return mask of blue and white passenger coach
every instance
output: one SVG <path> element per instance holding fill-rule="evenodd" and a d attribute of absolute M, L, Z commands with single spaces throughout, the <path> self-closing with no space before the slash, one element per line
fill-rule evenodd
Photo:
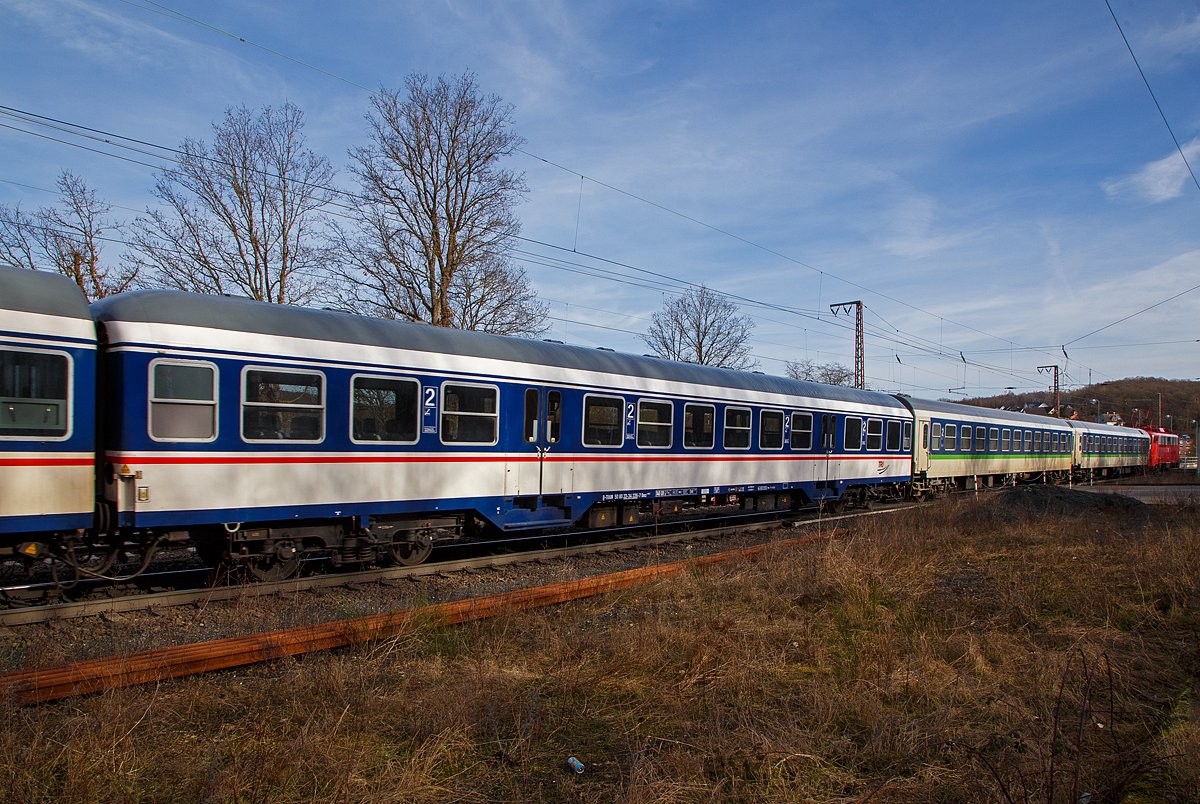
<path fill-rule="evenodd" d="M 0 266 L 0 534 L 14 534 L 11 540 L 29 538 L 2 548 L 9 553 L 14 548 L 29 557 L 41 557 L 38 542 L 48 535 L 93 528 L 95 508 L 95 422 L 96 334 L 84 295 L 73 281 L 56 273 L 31 271 Z"/>
<path fill-rule="evenodd" d="M 111 420 L 104 457 L 104 492 L 124 528 L 188 530 L 201 541 L 216 541 L 268 577 L 289 573 L 305 549 L 331 550 L 336 560 L 367 560 L 384 549 L 402 562 L 423 560 L 432 537 L 457 535 L 474 521 L 507 531 L 568 524 L 585 516 L 592 526 L 634 522 L 656 502 L 690 503 L 737 498 L 748 508 L 787 508 L 860 495 L 909 480 L 913 416 L 889 395 L 561 345 L 221 297 L 169 291 L 144 291 L 113 296 L 91 306 L 105 344 Z"/>

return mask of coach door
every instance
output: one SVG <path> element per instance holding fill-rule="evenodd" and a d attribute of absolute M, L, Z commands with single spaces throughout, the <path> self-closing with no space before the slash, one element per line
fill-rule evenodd
<path fill-rule="evenodd" d="M 823 471 L 824 478 L 818 477 L 818 481 L 823 479 L 826 483 L 837 480 L 839 476 L 840 461 L 833 458 L 833 454 L 836 448 L 836 416 L 832 414 L 822 414 L 821 419 L 821 425 L 820 429 L 821 435 L 821 449 L 825 456 Z"/>
<path fill-rule="evenodd" d="M 516 461 L 517 486 L 515 493 L 522 496 L 562 494 L 570 490 L 570 463 L 562 447 L 562 406 L 563 394 L 560 389 L 544 387 L 527 387 L 523 394 L 521 454 Z"/>
<path fill-rule="evenodd" d="M 927 472 L 929 468 L 931 447 L 930 436 L 931 424 L 929 420 L 919 420 L 917 422 L 917 428 L 919 436 L 914 442 L 914 472 L 919 473 Z"/>

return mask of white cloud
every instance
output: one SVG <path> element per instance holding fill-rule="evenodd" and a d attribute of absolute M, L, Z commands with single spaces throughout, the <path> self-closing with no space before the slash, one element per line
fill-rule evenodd
<path fill-rule="evenodd" d="M 1177 152 L 1150 163 L 1135 173 L 1126 177 L 1107 182 L 1102 186 L 1109 198 L 1132 196 L 1154 203 L 1159 203 L 1180 196 L 1188 185 L 1194 183 L 1187 167 Z M 1194 170 L 1200 160 L 1200 137 L 1183 146 L 1183 151 Z"/>

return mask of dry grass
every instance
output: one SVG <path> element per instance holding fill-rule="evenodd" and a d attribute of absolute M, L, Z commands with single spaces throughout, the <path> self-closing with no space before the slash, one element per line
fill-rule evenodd
<path fill-rule="evenodd" d="M 1200 801 L 1200 720 L 1191 687 L 1200 670 L 1200 513 L 1181 508 L 1159 528 L 1131 532 L 1121 524 L 1044 520 L 989 526 L 962 514 L 967 503 L 947 502 L 930 511 L 871 518 L 838 543 L 804 550 L 779 549 L 752 563 L 711 570 L 621 594 L 450 629 L 430 624 L 410 635 L 337 653 L 30 708 L 5 707 L 0 797 L 9 802 L 269 802 L 620 801 L 624 802 L 987 801 L 1114 801 L 1135 788 L 1149 801 Z M 573 754 L 588 766 L 583 776 L 570 773 L 564 761 Z"/>

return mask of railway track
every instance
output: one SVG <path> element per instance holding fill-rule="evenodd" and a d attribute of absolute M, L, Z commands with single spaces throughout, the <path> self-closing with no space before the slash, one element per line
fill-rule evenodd
<path fill-rule="evenodd" d="M 189 644 L 57 666 L 0 674 L 0 693 L 23 705 L 38 703 L 115 688 L 225 669 L 368 641 L 388 638 L 420 624 L 451 625 L 617 591 L 671 577 L 699 566 L 709 566 L 736 560 L 751 560 L 765 550 L 816 542 L 845 532 L 832 527 L 818 531 L 816 522 L 808 522 L 802 535 L 723 552 L 593 577 L 422 607 L 215 641 Z M 823 523 L 854 517 L 885 514 L 904 509 L 899 507 L 826 518 Z M 643 545 L 680 536 L 645 537 Z M 698 532 L 691 538 L 704 538 L 721 534 Z M 600 550 L 606 546 L 592 545 L 582 549 Z M 771 527 L 772 523 L 762 523 L 755 528 Z"/>
<path fill-rule="evenodd" d="M 674 543 L 719 538 L 738 533 L 779 527 L 784 522 L 812 524 L 832 522 L 859 515 L 900 510 L 905 506 L 890 506 L 880 511 L 804 517 L 794 515 L 765 519 L 762 514 L 730 521 L 727 517 L 714 526 L 694 528 L 704 522 L 676 523 L 688 529 L 671 528 L 667 533 L 612 539 L 619 531 L 609 530 L 549 537 L 544 535 L 500 542 L 482 543 L 476 546 L 518 551 L 427 562 L 419 565 L 298 576 L 284 581 L 220 585 L 211 584 L 212 569 L 192 569 L 143 577 L 137 586 L 106 588 L 104 597 L 0 610 L 0 628 L 101 615 L 113 615 L 144 610 L 293 593 L 353 585 L 390 582 L 515 564 L 544 562 L 596 553 L 631 550 Z M 544 545 L 554 538 L 579 541 L 602 535 L 605 540 L 546 549 Z M 443 548 L 443 552 L 462 551 L 463 547 Z M 210 581 L 201 586 L 179 582 Z M 626 530 L 644 532 L 645 526 Z M 161 589 L 165 586 L 185 586 L 181 588 Z"/>

